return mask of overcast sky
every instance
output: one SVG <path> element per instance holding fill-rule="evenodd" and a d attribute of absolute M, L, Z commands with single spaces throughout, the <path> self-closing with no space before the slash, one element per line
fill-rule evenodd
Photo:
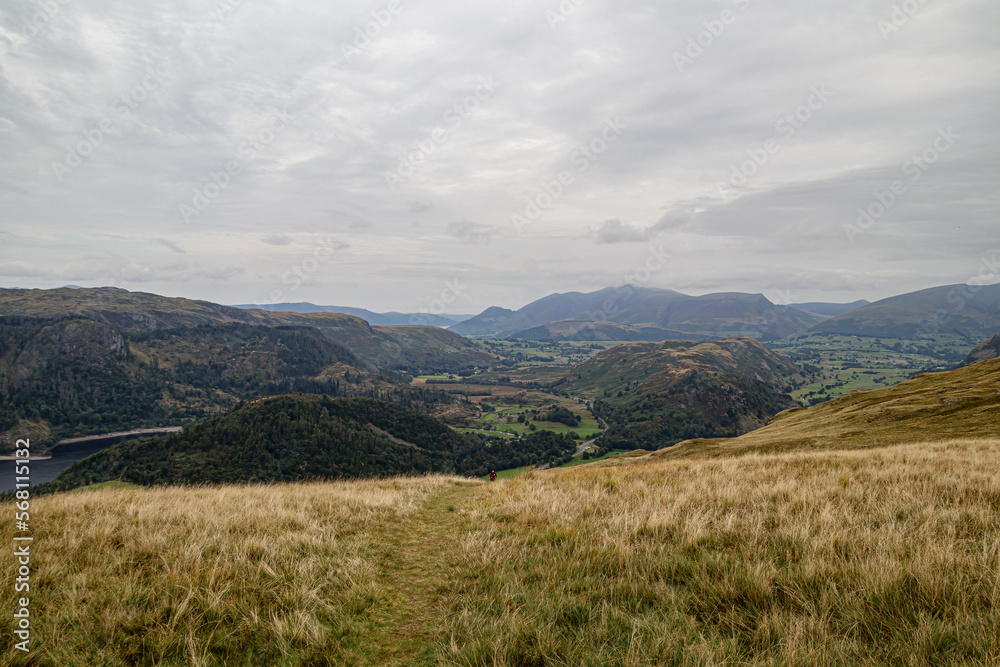
<path fill-rule="evenodd" d="M 228 303 L 302 301 L 386 310 L 476 312 L 492 304 L 515 308 L 552 292 L 593 290 L 626 282 L 699 294 L 716 291 L 760 292 L 777 302 L 870 300 L 936 285 L 974 281 L 998 282 L 1000 187 L 1000 4 L 986 0 L 657 1 L 539 0 L 304 2 L 241 0 L 194 1 L 3 0 L 0 11 L 0 286 L 108 285 Z"/>

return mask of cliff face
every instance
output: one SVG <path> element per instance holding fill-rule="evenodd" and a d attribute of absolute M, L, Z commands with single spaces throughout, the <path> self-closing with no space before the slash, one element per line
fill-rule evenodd
<path fill-rule="evenodd" d="M 37 376 L 42 370 L 50 367 L 53 360 L 57 360 L 61 363 L 85 362 L 89 365 L 107 371 L 130 359 L 128 343 L 114 328 L 102 322 L 75 319 L 57 322 L 42 328 L 37 334 L 27 341 L 24 348 L 10 363 L 11 377 L 16 381 L 23 381 Z"/>

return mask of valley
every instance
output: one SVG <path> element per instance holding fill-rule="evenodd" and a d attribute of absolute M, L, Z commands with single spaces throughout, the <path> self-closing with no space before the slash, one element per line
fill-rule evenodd
<path fill-rule="evenodd" d="M 8 0 L 0 5 L 0 535 L 0 667 L 1000 667 L 1000 124 L 1000 4 L 988 0 L 845 2 L 535 2 L 249 2 Z"/>
<path fill-rule="evenodd" d="M 42 584 L 33 598 L 48 613 L 36 639 L 52 664 L 182 662 L 191 657 L 211 663 L 269 662 L 359 664 L 634 664 L 990 664 L 1000 658 L 999 553 L 1000 443 L 998 359 L 957 371 L 927 375 L 849 404 L 850 397 L 802 409 L 736 441 L 702 441 L 555 470 L 511 470 L 493 484 L 440 475 L 331 482 L 152 487 L 107 482 L 33 500 L 47 554 L 35 576 L 42 581 L 71 578 L 74 586 Z M 849 428 L 831 431 L 843 419 L 866 423 L 874 438 Z M 0 576 L 13 576 L 9 559 L 0 563 Z M 12 523 L 3 523 L 0 539 L 12 539 Z M 9 643 L 2 656 L 14 660 Z M 0 597 L 11 605 L 9 588 Z"/>

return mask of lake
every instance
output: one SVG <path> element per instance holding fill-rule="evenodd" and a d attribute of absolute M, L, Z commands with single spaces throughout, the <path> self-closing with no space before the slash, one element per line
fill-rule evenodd
<path fill-rule="evenodd" d="M 53 480 L 62 471 L 74 463 L 114 444 L 130 439 L 148 437 L 155 434 L 149 431 L 141 433 L 117 433 L 78 439 L 55 446 L 52 451 L 52 458 L 44 460 L 31 460 L 30 465 L 30 484 L 34 486 Z M 15 471 L 15 461 L 0 461 L 0 492 L 16 490 Z M 176 429 L 162 429 L 161 432 L 180 430 Z"/>

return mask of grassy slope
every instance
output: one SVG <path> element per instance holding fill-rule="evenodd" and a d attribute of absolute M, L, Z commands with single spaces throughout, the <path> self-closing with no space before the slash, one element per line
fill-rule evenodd
<path fill-rule="evenodd" d="M 18 665 L 254 664 L 647 665 L 682 664 L 815 665 L 874 664 L 997 664 L 1000 654 L 1000 439 L 982 439 L 853 451 L 754 455 L 731 459 L 672 460 L 612 469 L 588 467 L 528 474 L 490 484 L 444 478 L 199 489 L 96 490 L 35 498 L 32 515 L 35 544 L 32 579 L 33 656 L 26 658 L 13 650 L 11 633 L 0 635 L 0 663 Z M 14 579 L 14 558 L 0 560 L 0 577 Z M 0 604 L 13 609 L 13 589 L 0 592 Z M 14 524 L 3 522 L 0 537 L 10 543 Z"/>
<path fill-rule="evenodd" d="M 847 449 L 890 445 L 913 441 L 959 438 L 972 435 L 1000 437 L 1000 358 L 957 370 L 920 375 L 893 387 L 865 392 L 857 392 L 805 409 L 793 409 L 780 414 L 766 427 L 734 439 L 692 440 L 654 454 L 660 457 L 716 455 L 731 455 L 749 452 L 786 451 L 798 449 Z"/>
<path fill-rule="evenodd" d="M 761 381 L 769 384 L 780 383 L 802 376 L 800 370 L 786 358 L 775 354 L 756 341 L 746 338 L 733 338 L 710 342 L 668 341 L 660 343 L 626 343 L 602 352 L 591 359 L 575 367 L 559 388 L 590 398 L 599 397 L 604 391 L 614 395 L 619 391 L 628 391 L 629 385 L 636 394 L 650 394 L 675 384 L 695 371 L 715 371 Z"/>
<path fill-rule="evenodd" d="M 34 498 L 31 523 L 36 537 L 32 595 L 35 654 L 29 659 L 15 653 L 11 634 L 0 635 L 0 660 L 6 664 L 73 665 L 189 664 L 710 665 L 991 665 L 1000 663 L 1000 441 L 996 436 L 1000 359 L 946 374 L 926 375 L 901 385 L 789 414 L 755 435 L 756 447 L 740 437 L 711 447 L 690 445 L 685 458 L 646 458 L 646 465 L 594 465 L 522 475 L 488 484 L 439 477 L 345 483 L 182 489 L 107 489 Z M 876 438 L 838 422 L 866 418 Z M 16 563 L 0 559 L 0 577 L 13 581 Z M 2 522 L 0 541 L 13 538 L 13 522 Z M 0 604 L 14 608 L 13 589 L 5 587 Z M 813 427 L 819 439 L 802 441 Z"/>

